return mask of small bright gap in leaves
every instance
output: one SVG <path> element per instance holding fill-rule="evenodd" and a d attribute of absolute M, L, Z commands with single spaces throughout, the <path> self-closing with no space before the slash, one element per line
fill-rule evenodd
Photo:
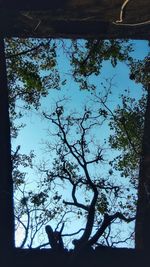
<path fill-rule="evenodd" d="M 65 225 L 61 234 L 65 248 L 69 249 L 74 248 L 75 240 L 80 238 L 86 230 L 87 221 L 90 222 L 90 230 L 87 242 L 99 231 L 107 215 L 112 216 L 118 212 L 124 218 L 130 219 L 135 216 L 136 208 L 139 158 L 140 154 L 146 91 L 145 89 L 146 77 L 143 72 L 149 49 L 147 41 L 99 40 L 87 40 L 21 39 L 5 39 L 6 49 L 10 110 L 13 170 L 15 214 L 15 241 L 17 247 L 26 248 L 50 248 L 48 237 L 45 230 L 45 226 L 50 225 L 54 231 L 59 231 Z M 102 245 L 117 247 L 134 247 L 134 221 L 128 222 L 116 216 L 110 223 L 92 246 Z M 94 221 L 90 215 L 91 210 L 94 215 Z"/>

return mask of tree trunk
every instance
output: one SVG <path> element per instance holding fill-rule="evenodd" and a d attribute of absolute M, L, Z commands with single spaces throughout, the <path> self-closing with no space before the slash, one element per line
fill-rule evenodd
<path fill-rule="evenodd" d="M 14 244 L 14 223 L 13 202 L 13 185 L 11 173 L 11 156 L 10 133 L 10 127 L 8 107 L 8 92 L 7 87 L 6 66 L 5 59 L 4 44 L 4 40 L 1 36 L 0 41 L 0 115 L 1 119 L 0 126 L 0 257 L 9 257 L 4 253 L 8 253 L 9 250 L 13 248 Z"/>
<path fill-rule="evenodd" d="M 145 116 L 145 122 L 143 139 L 142 150 L 142 154 L 140 163 L 139 180 L 138 194 L 137 211 L 136 217 L 135 234 L 135 245 L 137 249 L 150 249 L 150 83 L 148 86 L 148 91 L 147 104 Z"/>

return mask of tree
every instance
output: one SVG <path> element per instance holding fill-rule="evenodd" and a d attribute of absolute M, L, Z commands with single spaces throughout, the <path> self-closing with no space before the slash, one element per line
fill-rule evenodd
<path fill-rule="evenodd" d="M 136 236 L 135 243 L 137 248 L 144 249 L 149 249 L 149 245 L 150 231 L 148 226 L 150 221 L 150 217 L 149 196 L 149 169 L 150 163 L 149 159 L 150 159 L 149 153 L 150 143 L 149 145 L 150 135 L 150 86 L 149 81 L 150 65 L 149 58 L 147 57 L 140 72 L 141 73 L 140 78 L 138 74 L 135 78 L 138 82 L 142 82 L 142 77 L 146 77 L 148 78 L 143 80 L 144 82 L 145 89 L 147 90 L 147 98 L 146 109 L 144 119 L 144 129 L 142 143 L 142 150 L 140 162 L 139 178 L 138 195 L 137 209 L 136 220 L 136 228 L 135 226 Z"/>
<path fill-rule="evenodd" d="M 141 79 L 146 80 L 139 72 L 135 71 L 140 63 L 140 69 L 144 68 L 144 63 L 133 61 L 130 55 L 132 51 L 132 44 L 128 42 L 119 40 L 101 41 L 102 40 L 74 41 L 68 42 L 66 43 L 62 40 L 57 41 L 44 39 L 43 40 L 25 39 L 21 39 L 20 42 L 16 42 L 16 39 L 6 39 L 7 65 L 10 96 L 11 131 L 12 137 L 17 137 L 20 126 L 15 125 L 15 118 L 21 118 L 26 110 L 30 110 L 33 107 L 39 109 L 41 97 L 46 96 L 51 88 L 59 89 L 61 84 L 67 83 L 66 81 L 62 81 L 60 75 L 57 63 L 57 58 L 58 50 L 62 47 L 63 53 L 70 59 L 72 70 L 72 74 L 76 82 L 80 84 L 80 89 L 94 90 L 95 86 L 91 82 L 91 77 L 100 74 L 102 66 L 103 60 L 110 60 L 114 68 L 119 61 L 124 61 L 130 66 L 131 70 L 130 78 L 134 79 L 135 76 L 137 80 Z M 32 205 L 36 205 L 36 208 L 46 203 L 48 192 L 43 192 L 43 188 L 37 192 L 39 193 L 22 190 L 23 195 L 19 204 L 17 210 L 25 213 L 25 205 L 22 204 L 28 203 L 30 207 L 28 214 L 33 210 Z M 110 162 L 114 166 L 119 169 L 119 164 L 121 165 L 120 170 L 122 169 L 122 175 L 129 175 L 129 172 L 134 170 L 137 166 L 138 154 L 135 158 L 135 154 L 131 155 L 129 145 L 125 143 L 121 145 L 128 147 L 129 150 L 125 160 L 125 156 L 114 163 Z M 134 116 L 130 116 L 130 123 L 124 128 L 125 125 L 122 124 L 122 131 L 124 131 L 127 126 L 129 128 L 137 116 L 138 111 L 135 103 L 135 112 Z M 134 160 L 132 166 L 127 166 L 127 162 L 130 155 Z M 44 223 L 48 221 L 48 208 L 45 212 L 45 208 L 43 205 L 42 209 L 44 213 L 43 214 L 47 218 Z M 115 135 L 113 140 L 110 139 L 111 146 L 115 146 L 115 142 L 119 143 L 119 139 L 115 141 Z M 22 165 L 24 158 L 28 159 L 31 157 L 26 155 L 16 154 L 22 158 Z M 115 116 L 119 116 L 118 124 L 123 111 L 121 108 Z M 16 173 L 18 177 L 24 175 L 20 172 Z M 123 115 L 128 117 L 130 111 L 127 110 L 127 113 Z M 135 144 L 140 150 L 140 142 Z M 123 103 L 128 101 L 123 96 Z M 113 119 L 109 126 L 113 127 Z M 101 113 L 105 113 L 105 110 L 101 109 Z M 24 185 L 23 178 L 20 185 Z M 133 126 L 132 129 L 127 129 L 131 133 Z M 21 104 L 21 109 L 17 107 Z M 127 210 L 125 215 L 128 215 Z M 28 160 L 28 167 L 30 164 Z M 19 214 L 18 219 L 21 218 Z M 33 217 L 37 217 L 34 214 Z M 27 216 L 31 218 L 33 216 Z M 56 217 L 52 215 L 53 218 Z"/>
<path fill-rule="evenodd" d="M 57 41 L 44 39 L 40 40 L 36 39 L 20 39 L 14 38 L 8 39 L 5 39 L 7 66 L 7 70 L 9 93 L 9 106 L 11 125 L 11 137 L 16 138 L 20 130 L 24 125 L 16 125 L 16 119 L 21 118 L 25 112 L 33 107 L 38 109 L 40 105 L 40 99 L 48 94 L 48 90 L 52 88 L 59 89 L 61 83 L 65 82 L 60 80 L 60 75 L 57 68 L 57 59 L 56 57 L 58 49 L 62 47 L 65 54 L 70 57 L 73 70 L 73 75 L 76 81 L 80 82 L 82 87 L 86 89 L 87 87 L 87 82 L 83 79 L 95 72 L 97 75 L 100 71 L 102 61 L 111 58 L 111 63 L 115 66 L 118 60 L 125 60 L 129 58 L 129 53 L 131 50 L 131 45 L 125 42 L 119 41 L 85 41 L 82 47 L 80 42 L 72 41 L 70 50 L 70 44 L 66 46 L 63 41 Z M 32 161 L 32 156 L 23 155 L 19 154 L 19 150 L 17 147 L 15 152 L 12 151 L 12 159 L 14 160 L 13 164 L 15 165 L 17 160 L 19 161 L 13 170 L 14 183 L 18 189 L 20 185 L 24 185 L 24 180 L 25 174 L 19 170 L 19 164 L 27 167 L 31 165 L 29 161 Z M 35 195 L 34 200 L 43 201 L 44 194 L 39 191 L 39 195 Z M 33 204 L 33 191 L 27 199 L 32 199 Z M 24 211 L 24 205 L 20 206 L 16 209 L 20 211 L 22 206 Z M 20 212 L 17 217 L 20 221 Z M 85 69 L 81 68 L 84 64 Z M 99 57 L 100 61 L 96 62 Z M 80 75 L 82 79 L 79 79 Z M 24 201 L 20 203 L 25 203 Z"/>
<path fill-rule="evenodd" d="M 111 127 L 114 131 L 109 140 L 112 147 L 122 151 L 120 155 L 116 157 L 115 161 L 111 162 L 112 166 L 121 171 L 123 176 L 127 177 L 130 176 L 132 182 L 138 190 L 137 205 L 136 223 L 135 230 L 135 244 L 137 248 L 144 249 L 148 249 L 149 247 L 149 217 L 149 202 L 148 198 L 149 194 L 149 152 L 149 105 L 150 105 L 149 100 L 149 58 L 148 56 L 143 60 L 135 60 L 131 61 L 130 66 L 130 78 L 137 83 L 142 83 L 143 87 L 143 96 L 137 101 L 131 97 L 122 95 L 122 106 L 118 106 L 114 113 L 111 113 L 107 106 L 105 106 L 112 116 L 110 123 Z M 140 170 L 138 169 L 140 164 Z"/>
<path fill-rule="evenodd" d="M 142 97 L 138 100 L 130 96 L 130 92 L 126 92 L 126 95 L 121 95 L 121 101 L 122 101 L 121 105 L 118 105 L 116 109 L 109 115 L 111 116 L 110 121 L 110 129 L 113 131 L 109 138 L 109 142 L 112 148 L 121 151 L 121 152 L 115 159 L 110 162 L 113 168 L 121 172 L 121 177 L 130 177 L 130 180 L 137 190 L 138 184 L 138 180 L 139 164 L 142 146 L 142 142 L 144 123 L 144 118 L 146 103 L 146 96 L 144 91 Z"/>
<path fill-rule="evenodd" d="M 53 153 L 56 154 L 52 169 L 48 169 L 44 168 L 40 170 L 46 173 L 44 180 L 47 184 L 60 183 L 65 189 L 65 184 L 70 189 L 70 196 L 71 200 L 65 200 L 65 196 L 63 194 L 55 196 L 65 205 L 67 211 L 77 214 L 79 218 L 84 215 L 86 219 L 85 228 L 83 229 L 83 233 L 79 238 L 72 241 L 76 250 L 81 250 L 86 248 L 90 248 L 98 243 L 99 239 L 102 238 L 102 242 L 107 242 L 103 239 L 106 235 L 106 231 L 116 219 L 128 222 L 133 221 L 135 217 L 130 218 L 125 216 L 125 211 L 121 211 L 121 207 L 119 207 L 119 197 L 123 194 L 123 190 L 120 185 L 114 182 L 111 176 L 111 171 L 105 179 L 101 174 L 101 166 L 105 160 L 104 159 L 103 150 L 100 144 L 96 144 L 94 139 L 92 136 L 92 132 L 96 131 L 95 126 L 98 130 L 101 125 L 104 118 L 99 109 L 97 112 L 85 106 L 84 110 L 82 114 L 77 113 L 67 114 L 66 109 L 66 104 L 61 101 L 56 103 L 56 109 L 51 114 L 43 113 L 44 117 L 50 122 L 56 126 L 55 131 L 52 135 L 56 137 L 56 143 L 48 145 L 49 149 L 53 149 Z M 112 234 L 110 229 L 108 236 Z M 95 167 L 98 171 L 94 172 Z M 63 221 L 65 225 L 65 216 Z"/>
<path fill-rule="evenodd" d="M 5 255 L 5 251 L 9 250 L 14 244 L 14 224 L 13 217 L 14 213 L 13 208 L 13 197 L 12 193 L 13 187 L 13 183 L 11 173 L 11 157 L 10 152 L 11 154 L 10 135 L 10 125 L 8 109 L 8 96 L 7 79 L 6 68 L 4 48 L 4 40 L 0 37 L 0 55 L 1 59 L 0 64 L 0 74 L 1 86 L 0 95 L 0 110 L 1 116 L 6 120 L 0 124 L 0 131 L 1 135 L 0 144 L 0 148 L 2 156 L 0 160 L 0 174 L 1 178 L 0 183 L 0 213 L 3 214 L 1 219 L 0 226 L 2 242 L 1 243 L 0 250 L 2 259 L 4 259 L 2 255 Z M 7 212 L 5 212 L 8 211 L 8 215 Z"/>
<path fill-rule="evenodd" d="M 32 157 L 33 156 L 27 157 L 25 154 L 20 161 L 21 156 L 18 157 L 18 152 L 19 148 L 16 149 L 15 153 L 12 152 L 13 166 L 11 161 L 10 154 L 11 145 L 10 144 L 10 122 L 8 114 L 8 97 L 7 82 L 5 64 L 4 45 L 2 37 L 0 41 L 1 65 L 1 79 L 2 85 L 1 83 L 2 88 L 1 93 L 1 116 L 5 119 L 4 123 L 1 123 L 0 131 L 1 133 L 1 153 L 4 160 L 1 160 L 1 204 L 0 210 L 3 215 L 1 221 L 1 235 L 2 239 L 1 246 L 1 254 L 5 255 L 6 251 L 12 252 L 11 251 L 14 245 L 14 222 L 13 217 L 14 213 L 13 208 L 13 194 L 12 196 L 13 186 L 11 174 L 12 168 L 15 174 L 14 180 L 16 177 L 15 184 L 23 182 L 23 173 L 19 172 L 16 168 L 14 160 L 17 157 L 17 167 L 21 161 L 21 163 L 24 167 L 26 165 L 28 160 L 28 166 Z M 10 101 L 10 110 L 12 126 L 12 136 L 15 137 L 17 136 L 18 127 L 15 127 L 13 123 L 14 123 L 13 119 L 22 116 L 17 114 L 15 108 L 16 103 L 14 102 L 14 98 L 17 98 L 20 93 L 20 96 L 24 97 L 24 95 L 27 97 L 26 102 L 32 104 L 32 99 L 26 95 L 30 96 L 31 89 L 29 85 L 29 91 L 30 92 L 22 92 L 17 92 L 17 89 L 21 89 L 21 84 L 14 84 L 15 77 L 15 73 L 13 73 L 11 82 L 9 79 L 11 85 L 9 89 L 11 89 L 11 96 L 9 93 Z M 35 74 L 35 85 L 39 88 L 37 85 L 37 77 Z M 30 85 L 33 84 L 27 79 Z M 7 163 L 5 168 L 3 163 Z M 12 94 L 16 95 L 13 99 Z M 39 94 L 35 94 L 36 98 Z M 14 71 L 15 69 L 17 74 L 17 72 L 14 65 Z M 21 82 L 18 78 L 18 83 Z M 35 104 L 36 107 L 38 99 Z M 31 82 L 32 80 L 32 74 L 31 76 Z M 29 63 L 28 67 L 31 66 Z M 11 71 L 9 73 L 11 76 Z M 9 62 L 8 65 L 9 68 Z"/>
<path fill-rule="evenodd" d="M 110 126 L 114 131 L 109 140 L 110 143 L 113 149 L 114 148 L 122 151 L 120 155 L 116 157 L 115 161 L 113 160 L 109 163 L 116 169 L 121 171 L 123 176 L 127 177 L 130 176 L 132 181 L 138 189 L 137 212 L 136 220 L 135 235 L 135 239 L 136 247 L 146 249 L 149 247 L 149 236 L 150 236 L 148 227 L 149 223 L 149 202 L 148 198 L 149 192 L 149 167 L 149 158 L 148 154 L 149 148 L 149 93 L 149 75 L 150 71 L 149 56 L 148 54 L 143 60 L 137 60 L 130 58 L 128 63 L 127 63 L 130 68 L 130 79 L 135 81 L 137 83 L 142 83 L 144 89 L 142 98 L 137 102 L 133 98 L 126 96 L 122 95 L 122 105 L 117 107 L 114 113 L 107 106 L 96 94 L 96 97 L 104 106 L 106 110 L 106 116 L 108 112 L 111 117 Z M 140 163 L 140 171 L 137 169 Z M 139 179 L 136 178 L 139 176 Z"/>

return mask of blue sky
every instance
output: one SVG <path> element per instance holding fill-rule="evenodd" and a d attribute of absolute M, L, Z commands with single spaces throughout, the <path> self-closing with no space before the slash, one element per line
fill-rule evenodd
<path fill-rule="evenodd" d="M 60 50 L 58 60 L 58 66 L 63 79 L 67 80 L 66 86 L 62 86 L 61 90 L 50 90 L 49 95 L 45 98 L 42 99 L 40 109 L 37 111 L 33 110 L 27 114 L 23 117 L 22 122 L 27 125 L 21 130 L 17 139 L 13 141 L 13 146 L 21 145 L 21 153 L 28 153 L 32 150 L 34 150 L 36 155 L 35 163 L 40 162 L 46 159 L 50 160 L 49 159 L 49 154 L 46 154 L 45 143 L 50 138 L 47 131 L 48 127 L 47 121 L 43 119 L 41 114 L 42 110 L 51 111 L 54 105 L 56 100 L 61 99 L 62 97 L 67 95 L 71 100 L 67 107 L 67 112 L 73 110 L 82 111 L 83 105 L 89 101 L 91 97 L 91 93 L 87 91 L 80 91 L 78 84 L 74 82 L 73 78 L 70 74 L 70 68 L 69 63 L 64 55 Z M 93 77 L 96 86 L 98 91 L 101 91 L 100 83 L 103 82 L 107 85 L 104 79 L 114 77 L 113 80 L 114 87 L 113 88 L 113 93 L 109 100 L 109 106 L 112 110 L 120 100 L 119 101 L 119 96 L 123 93 L 125 89 L 130 89 L 132 97 L 139 98 L 141 94 L 141 86 L 134 83 L 134 81 L 131 81 L 128 76 L 129 71 L 128 70 L 124 63 L 118 63 L 114 69 L 108 60 L 103 63 L 101 74 L 97 78 Z M 149 52 L 148 41 L 134 41 L 135 49 L 133 56 L 138 59 L 142 59 Z M 104 125 L 103 127 L 103 131 L 101 135 L 101 139 L 103 140 L 109 135 L 108 126 Z M 28 175 L 34 179 L 35 173 L 30 171 Z M 127 231 L 124 229 L 125 233 Z M 109 154 L 110 152 L 106 153 Z"/>
<path fill-rule="evenodd" d="M 47 109 L 52 106 L 56 99 L 60 98 L 66 95 L 71 98 L 71 105 L 73 105 L 78 109 L 85 101 L 85 99 L 88 99 L 90 94 L 89 92 L 79 90 L 79 84 L 75 83 L 73 78 L 73 76 L 66 74 L 70 72 L 69 63 L 64 55 L 59 52 L 58 62 L 59 70 L 62 75 L 62 79 L 67 79 L 67 83 L 66 86 L 62 86 L 60 91 L 56 90 L 50 90 L 48 97 L 42 99 L 41 103 L 41 109 Z M 114 77 L 113 82 L 115 86 L 114 87 L 112 99 L 111 104 L 112 107 L 115 106 L 118 101 L 118 96 L 123 93 L 125 89 L 131 89 L 131 96 L 136 96 L 136 97 L 140 96 L 141 92 L 141 84 L 136 84 L 128 78 L 129 69 L 122 63 L 118 63 L 115 68 L 112 67 L 109 61 L 104 61 L 101 73 L 95 81 L 96 86 L 100 91 L 100 87 L 99 85 L 101 81 L 104 82 L 106 78 Z M 29 111 L 27 116 L 23 117 L 23 122 L 27 126 L 23 129 L 22 129 L 15 143 L 21 144 L 22 150 L 27 153 L 33 146 L 35 150 L 40 144 L 42 139 L 45 134 L 44 133 L 47 128 L 47 126 L 43 120 L 39 115 L 39 111 L 32 110 L 31 112 Z M 134 41 L 135 45 L 135 51 L 133 54 L 135 58 L 140 59 L 144 57 L 148 53 L 149 49 L 147 41 Z"/>

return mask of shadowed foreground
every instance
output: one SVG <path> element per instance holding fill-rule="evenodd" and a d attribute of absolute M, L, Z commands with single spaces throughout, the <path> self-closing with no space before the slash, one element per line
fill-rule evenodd
<path fill-rule="evenodd" d="M 148 253 L 132 249 L 120 248 L 110 248 L 100 247 L 94 250 L 86 251 L 80 253 L 76 253 L 72 251 L 55 252 L 50 249 L 35 250 L 23 249 L 25 250 L 18 249 L 14 249 L 9 256 L 4 257 L 5 259 L 1 267 L 13 266 L 18 267 L 34 266 L 38 267 L 43 266 L 55 266 L 55 267 L 59 266 L 64 267 L 68 266 L 77 267 L 83 266 L 90 267 L 108 267 L 112 266 L 119 267 L 142 267 L 140 266 L 149 267 L 148 257 Z"/>

